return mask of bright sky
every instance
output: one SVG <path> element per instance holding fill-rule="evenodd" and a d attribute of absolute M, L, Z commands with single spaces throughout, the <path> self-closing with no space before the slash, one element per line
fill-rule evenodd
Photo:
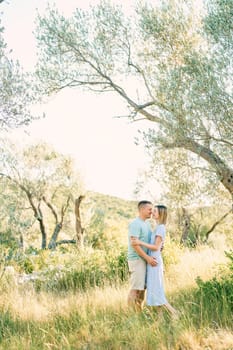
<path fill-rule="evenodd" d="M 76 159 L 77 166 L 84 178 L 87 189 L 127 199 L 136 199 L 133 194 L 138 174 L 142 169 L 146 167 L 147 161 L 143 146 L 136 146 L 133 139 L 137 136 L 137 130 L 146 125 L 141 122 L 131 124 L 126 118 L 118 119 L 113 117 L 117 115 L 125 115 L 127 111 L 120 98 L 109 95 L 96 95 L 78 90 L 67 90 L 52 98 L 41 110 L 46 113 L 46 118 L 32 123 L 27 130 L 30 136 L 21 130 L 13 134 L 21 142 L 29 142 L 37 140 L 42 140 L 51 144 L 61 153 L 70 154 Z M 45 9 L 47 3 L 54 3 L 65 14 L 70 15 L 75 7 L 89 8 L 87 6 L 96 4 L 98 0 L 58 0 L 54 1 L 36 0 L 6 0 L 0 6 L 2 13 L 2 23 L 5 28 L 4 36 L 9 48 L 13 50 L 13 57 L 19 59 L 20 63 L 27 69 L 32 69 L 36 61 L 36 45 L 33 32 L 35 26 L 36 8 L 41 14 Z M 113 0 L 123 4 L 126 11 L 130 11 L 134 0 Z"/>

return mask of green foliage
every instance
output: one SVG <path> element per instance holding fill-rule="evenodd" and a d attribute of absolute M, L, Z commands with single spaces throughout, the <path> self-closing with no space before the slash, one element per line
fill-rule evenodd
<path fill-rule="evenodd" d="M 1 27 L 1 18 L 0 21 L 0 126 L 2 130 L 6 130 L 24 125 L 28 125 L 34 118 L 30 110 L 30 107 L 36 100 L 38 96 L 34 92 L 35 84 L 32 77 L 24 72 L 23 71 L 18 62 L 15 62 L 9 58 L 9 51 L 3 37 L 3 32 L 4 28 Z"/>
<path fill-rule="evenodd" d="M 7 248 L 13 249 L 17 249 L 19 244 L 18 240 L 10 229 L 8 229 L 8 230 L 4 232 L 0 232 L 0 242 L 1 246 L 5 246 Z"/>
<path fill-rule="evenodd" d="M 230 270 L 233 270 L 233 250 L 229 251 L 231 252 L 225 252 L 226 256 L 230 259 L 230 265 L 229 263 L 230 267 Z"/>
<path fill-rule="evenodd" d="M 154 124 L 143 133 L 145 142 L 151 154 L 152 150 L 181 148 L 193 154 L 195 161 L 186 162 L 187 169 L 190 163 L 198 169 L 197 173 L 208 179 L 207 184 L 213 179 L 224 186 L 230 195 L 233 191 L 232 170 L 233 149 L 232 144 L 233 127 L 232 120 L 232 1 L 209 0 L 197 6 L 195 1 L 166 0 L 153 2 L 139 2 L 131 16 L 125 15 L 120 7 L 108 1 L 102 1 L 88 11 L 76 10 L 69 19 L 55 9 L 49 8 L 44 17 L 39 16 L 37 35 L 40 57 L 37 71 L 46 95 L 56 92 L 66 87 L 79 87 L 100 92 L 113 91 L 129 106 L 129 119 L 134 120 L 147 119 Z M 190 184 L 183 175 L 184 183 L 179 186 L 179 192 L 186 201 Z M 193 181 L 199 182 L 199 178 Z"/>
<path fill-rule="evenodd" d="M 104 237 L 105 221 L 105 213 L 104 211 L 100 209 L 96 209 L 94 213 L 91 218 L 90 222 L 88 226 L 86 238 L 86 243 L 94 248 L 103 248 L 106 243 L 106 237 Z"/>
<path fill-rule="evenodd" d="M 167 239 L 165 243 L 164 248 L 162 252 L 163 260 L 165 267 L 166 268 L 167 268 L 171 265 L 178 263 L 180 254 L 181 254 L 182 250 L 182 249 L 176 241 L 171 239 Z"/>
<path fill-rule="evenodd" d="M 233 31 L 232 27 L 233 5 L 233 0 L 213 0 L 208 3 L 209 12 L 209 16 L 205 20 L 205 28 L 206 32 L 210 35 L 216 43 L 223 45 L 224 49 L 229 50 L 233 50 L 232 41 L 232 37 Z"/>
<path fill-rule="evenodd" d="M 98 286 L 110 285 L 124 282 L 128 277 L 128 268 L 126 252 L 124 248 L 118 247 L 115 252 L 113 251 L 108 252 L 103 250 L 81 251 L 73 264 L 69 261 L 64 266 L 50 267 L 39 274 L 41 275 L 35 282 L 35 286 L 37 290 L 43 290 L 54 291 L 85 290 Z"/>
<path fill-rule="evenodd" d="M 10 142 L 5 142 L 0 145 L 0 185 L 3 189 L 2 205 L 5 207 L 3 218 L 3 228 L 14 231 L 16 236 L 20 234 L 24 238 L 29 231 L 32 231 L 32 226 L 36 221 L 38 229 L 33 228 L 33 233 L 40 231 L 41 235 L 41 244 L 42 248 L 47 248 L 47 244 L 52 237 L 55 241 L 61 229 L 70 223 L 70 218 L 68 214 L 72 212 L 72 205 L 75 198 L 81 192 L 83 192 L 83 184 L 79 175 L 75 169 L 73 158 L 58 153 L 50 146 L 43 143 L 31 145 L 22 149 L 18 149 Z M 56 234 L 53 236 L 54 230 Z"/>
<path fill-rule="evenodd" d="M 33 260 L 32 260 L 30 255 L 26 254 L 19 249 L 15 250 L 16 249 L 12 249 L 8 255 L 6 259 L 7 263 L 12 266 L 14 267 L 18 274 L 19 273 L 24 273 L 29 274 L 33 272 L 35 268 L 35 266 Z"/>
<path fill-rule="evenodd" d="M 116 247 L 113 251 L 90 250 L 80 251 L 75 250 L 69 252 L 69 260 L 67 253 L 43 251 L 39 252 L 30 249 L 30 253 L 36 254 L 35 258 L 42 259 L 47 270 L 35 283 L 38 293 L 34 293 L 32 287 L 27 294 L 28 286 L 20 287 L 13 295 L 15 303 L 21 305 L 23 296 L 36 300 L 36 315 L 31 316 L 16 308 L 12 307 L 12 300 L 8 300 L 9 289 L 1 290 L 1 296 L 3 301 L 0 305 L 0 349 L 43 349 L 45 344 L 58 349 L 77 349 L 104 350 L 166 349 L 196 349 L 206 347 L 213 349 L 231 349 L 231 344 L 233 304 L 232 274 L 233 262 L 233 250 L 227 253 L 230 269 L 226 268 L 220 278 L 216 277 L 208 281 L 197 279 L 197 287 L 183 290 L 176 290 L 168 299 L 180 312 L 180 317 L 178 321 L 172 320 L 165 311 L 158 316 L 154 309 L 145 308 L 141 313 L 136 313 L 126 307 L 126 286 L 124 282 L 128 277 L 125 248 Z M 166 244 L 171 246 L 171 252 L 179 249 L 173 241 Z M 26 306 L 30 312 L 32 303 Z M 169 253 L 167 245 L 164 252 Z M 96 290 L 92 289 L 95 285 L 99 286 Z M 213 335 L 212 340 L 206 337 Z M 121 275 L 124 270 L 127 275 Z M 54 267 L 60 262 L 61 266 Z"/>
<path fill-rule="evenodd" d="M 21 258 L 18 262 L 18 264 L 26 274 L 28 274 L 32 273 L 34 269 L 33 264 L 33 263 L 28 256 L 25 256 Z"/>
<path fill-rule="evenodd" d="M 188 233 L 187 240 L 183 243 L 188 247 L 195 247 L 199 244 L 201 244 L 204 242 L 206 242 L 206 233 L 208 230 L 208 226 L 204 224 L 202 224 L 202 225 L 194 221 L 191 221 L 190 227 Z"/>
<path fill-rule="evenodd" d="M 124 219 L 128 219 L 132 218 L 136 215 L 137 207 L 137 201 L 132 201 L 126 200 L 116 197 L 102 194 L 94 192 L 87 192 L 88 199 L 88 203 L 82 203 L 85 211 L 91 203 L 93 207 L 103 215 L 105 214 L 105 219 L 107 220 L 118 221 Z"/>
<path fill-rule="evenodd" d="M 232 272 L 223 274 L 224 275 L 220 277 L 215 277 L 207 281 L 203 281 L 200 277 L 196 280 L 198 287 L 198 289 L 195 294 L 196 301 L 200 306 L 201 322 L 205 323 L 210 321 L 211 319 L 215 321 L 219 325 L 223 326 L 227 325 L 229 320 L 229 315 L 233 314 L 233 276 Z M 226 254 L 231 260 L 229 266 L 231 272 L 233 269 L 233 253 L 232 251 Z"/>
<path fill-rule="evenodd" d="M 124 200 L 120 198 L 87 191 L 86 198 L 82 204 L 81 210 L 83 221 L 83 225 L 85 229 L 85 243 L 99 249 L 111 249 L 115 245 L 127 245 L 127 239 L 128 225 L 130 218 L 135 217 L 137 209 L 136 202 Z"/>
<path fill-rule="evenodd" d="M 11 314 L 7 311 L 5 312 L 1 312 L 0 315 L 0 343 L 2 342 L 5 337 L 15 333 L 16 329 L 17 329 L 16 324 L 18 324 L 18 322 L 15 322 L 13 319 Z"/>

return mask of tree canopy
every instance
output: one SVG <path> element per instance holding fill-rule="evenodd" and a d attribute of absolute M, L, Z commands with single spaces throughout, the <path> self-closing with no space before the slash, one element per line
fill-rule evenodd
<path fill-rule="evenodd" d="M 1 130 L 8 130 L 9 128 L 13 128 L 29 124 L 33 118 L 30 107 L 35 101 L 35 95 L 33 89 L 33 80 L 31 75 L 24 72 L 19 63 L 14 61 L 10 57 L 10 51 L 8 48 L 3 36 L 4 29 L 1 25 L 1 17 L 0 19 L 0 124 Z"/>
<path fill-rule="evenodd" d="M 233 198 L 233 112 L 232 80 L 233 28 L 232 24 L 233 12 L 233 0 L 211 0 L 203 2 L 189 1 L 167 0 L 151 4 L 142 2 L 135 8 L 135 15 L 127 16 L 120 7 L 104 0 L 97 6 L 86 12 L 77 8 L 71 18 L 66 18 L 55 9 L 48 9 L 46 17 L 38 17 L 37 37 L 40 50 L 40 59 L 38 65 L 38 75 L 43 83 L 46 95 L 68 87 L 80 87 L 100 92 L 113 91 L 125 100 L 129 108 L 129 116 L 132 120 L 147 119 L 153 123 L 144 136 L 148 147 L 162 147 L 167 149 L 184 148 L 203 160 L 202 167 L 212 172 Z"/>
<path fill-rule="evenodd" d="M 26 230 L 26 226 L 30 227 L 33 223 L 37 222 L 41 236 L 41 246 L 43 249 L 48 247 L 53 249 L 56 245 L 58 236 L 62 228 L 65 224 L 67 215 L 73 206 L 76 196 L 83 192 L 83 184 L 79 174 L 75 169 L 74 163 L 71 157 L 57 153 L 53 148 L 46 144 L 38 144 L 29 146 L 23 149 L 17 149 L 10 141 L 0 146 L 0 174 L 1 184 L 4 184 L 3 198 L 5 205 L 5 209 L 8 213 L 7 217 L 11 218 L 11 211 L 13 218 L 18 217 L 22 214 L 18 224 Z M 52 234 L 48 234 L 52 231 Z"/>

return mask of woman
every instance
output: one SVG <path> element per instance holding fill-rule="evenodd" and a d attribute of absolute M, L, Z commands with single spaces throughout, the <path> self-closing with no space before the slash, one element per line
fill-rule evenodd
<path fill-rule="evenodd" d="M 165 240 L 166 230 L 165 226 L 167 218 L 167 208 L 163 205 L 156 205 L 153 210 L 152 217 L 156 220 L 157 224 L 156 229 L 152 232 L 151 236 L 150 243 L 146 243 L 134 237 L 131 237 L 132 245 L 139 245 L 148 248 L 149 250 L 148 254 L 151 256 L 156 258 L 158 264 L 154 267 L 147 265 L 147 289 L 146 304 L 149 306 L 165 307 L 169 311 L 172 316 L 177 317 L 178 313 L 168 302 L 165 295 L 163 281 L 163 261 L 161 253 L 161 249 L 163 245 Z"/>

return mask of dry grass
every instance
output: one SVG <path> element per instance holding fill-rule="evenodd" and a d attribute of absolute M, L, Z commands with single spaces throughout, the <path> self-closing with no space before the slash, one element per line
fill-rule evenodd
<path fill-rule="evenodd" d="M 169 267 L 168 271 L 165 271 L 165 279 L 166 289 L 168 293 L 178 292 L 176 291 L 179 290 L 194 286 L 196 284 L 195 279 L 199 276 L 203 281 L 210 279 L 219 270 L 220 266 L 226 264 L 227 259 L 223 251 L 227 249 L 225 245 L 220 248 L 222 249 L 206 246 L 200 246 L 193 250 L 189 250 L 187 249 L 180 255 L 178 263 Z"/>
<path fill-rule="evenodd" d="M 58 295 L 42 292 L 38 294 L 31 288 L 14 285 L 8 293 L 0 295 L 0 304 L 4 310 L 9 310 L 15 315 L 23 320 L 48 321 L 52 319 L 55 315 L 60 315 L 66 317 L 75 309 L 85 314 L 87 308 L 106 310 L 110 308 L 114 310 L 122 309 L 126 308 L 127 297 L 128 289 L 128 285 L 118 288 L 114 287 L 96 288 L 87 292 L 71 293 L 63 295 Z M 225 246 L 221 249 L 205 246 L 192 250 L 185 250 L 179 258 L 179 262 L 175 265 L 170 266 L 165 273 L 165 278 L 166 290 L 168 294 L 172 293 L 176 293 L 180 290 L 189 287 L 196 286 L 195 279 L 199 276 L 204 280 L 211 278 L 215 273 L 221 264 L 225 263 L 227 259 L 224 254 Z"/>
<path fill-rule="evenodd" d="M 102 311 L 110 309 L 116 311 L 127 307 L 127 294 L 128 292 L 127 287 L 116 288 L 112 287 L 107 287 L 103 289 L 99 288 L 96 288 L 87 292 L 71 293 L 67 293 L 63 295 L 56 295 L 44 292 L 38 293 L 32 288 L 24 287 L 18 289 L 15 284 L 8 293 L 3 293 L 0 297 L 0 304 L 1 310 L 10 311 L 12 315 L 26 321 L 26 320 L 46 322 L 51 321 L 56 316 L 68 317 L 74 310 L 78 310 L 83 315 L 85 315 L 87 309 L 92 309 L 92 313 L 101 309 Z"/>
<path fill-rule="evenodd" d="M 135 350 L 140 349 L 157 350 L 233 350 L 233 335 L 229 329 L 199 329 L 194 327 L 191 321 L 192 314 L 188 315 L 181 322 L 176 325 L 167 324 L 166 317 L 160 321 L 155 315 L 133 315 L 127 308 L 128 285 L 117 288 L 113 287 L 96 288 L 85 292 L 59 294 L 54 294 L 42 292 L 36 293 L 32 287 L 18 286 L 12 282 L 12 288 L 0 294 L 0 306 L 3 311 L 9 311 L 12 316 L 24 322 L 34 322 L 32 329 L 34 333 L 28 328 L 28 333 L 24 333 L 10 336 L 8 343 L 4 340 L 3 345 L 13 350 L 39 349 L 43 338 L 43 349 L 85 349 L 118 350 L 128 349 Z M 180 255 L 178 263 L 167 268 L 166 275 L 166 290 L 168 294 L 176 294 L 180 291 L 196 285 L 195 279 L 199 276 L 204 280 L 213 277 L 220 265 L 227 261 L 224 252 L 228 248 L 224 245 L 220 247 L 201 246 L 194 250 L 183 250 Z M 55 318 L 64 325 L 64 330 L 55 325 Z M 173 335 L 169 335 L 170 330 Z"/>
<path fill-rule="evenodd" d="M 206 334 L 197 333 L 195 330 L 188 330 L 183 332 L 178 340 L 176 345 L 176 349 L 183 350 L 233 350 L 233 335 L 231 330 L 220 329 L 215 331 L 211 330 L 209 332 L 205 331 Z"/>

